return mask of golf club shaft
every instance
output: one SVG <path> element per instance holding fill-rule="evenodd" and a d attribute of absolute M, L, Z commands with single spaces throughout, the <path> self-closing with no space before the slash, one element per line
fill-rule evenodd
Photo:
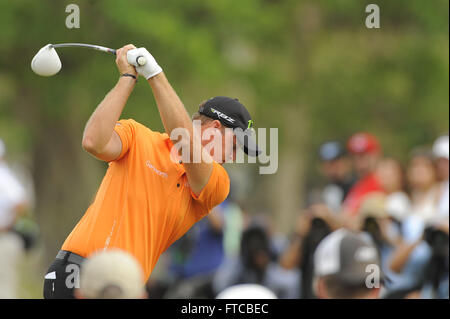
<path fill-rule="evenodd" d="M 80 43 L 63 43 L 61 44 L 54 44 L 50 45 L 54 48 L 65 47 L 81 47 L 90 48 L 101 51 L 111 53 L 115 55 L 117 50 L 109 48 L 97 45 L 86 44 Z"/>
<path fill-rule="evenodd" d="M 104 52 L 111 53 L 115 55 L 116 55 L 116 50 L 114 49 L 109 48 L 97 45 L 78 43 L 63 43 L 61 44 L 53 44 L 50 46 L 54 48 L 65 47 L 80 47 L 89 48 L 97 50 Z M 140 56 L 136 57 L 136 64 L 141 66 L 145 65 L 146 61 L 144 57 L 143 56 Z"/>

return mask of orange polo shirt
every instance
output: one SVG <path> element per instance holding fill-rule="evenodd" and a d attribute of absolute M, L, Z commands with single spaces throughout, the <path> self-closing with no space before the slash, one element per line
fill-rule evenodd
<path fill-rule="evenodd" d="M 148 279 L 161 254 L 174 242 L 189 230 L 191 226 L 209 213 L 212 208 L 225 200 L 229 192 L 230 181 L 227 173 L 221 165 L 214 162 L 211 176 L 207 184 L 197 197 L 190 189 L 183 164 L 171 160 L 170 151 L 173 144 L 168 135 L 155 132 L 133 120 L 121 120 L 116 125 L 115 130 L 122 140 L 122 151 L 118 159 L 109 163 L 107 171 L 93 202 L 66 240 L 61 249 L 87 257 L 95 251 L 114 247 L 122 249 L 132 254 L 140 263 Z"/>

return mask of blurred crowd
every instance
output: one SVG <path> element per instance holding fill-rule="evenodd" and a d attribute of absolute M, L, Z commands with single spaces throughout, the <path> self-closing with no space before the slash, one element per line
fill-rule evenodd
<path fill-rule="evenodd" d="M 243 211 L 231 192 L 228 199 L 194 227 L 168 250 L 167 271 L 162 275 L 151 278 L 148 284 L 148 295 L 154 298 L 213 298 L 227 288 L 241 284 L 257 284 L 268 288 L 279 298 L 321 298 L 325 296 L 337 298 L 354 298 L 370 296 L 380 298 L 448 298 L 449 276 L 449 135 L 439 137 L 431 147 L 418 147 L 411 150 L 407 163 L 384 155 L 378 139 L 370 134 L 362 132 L 350 137 L 347 142 L 329 141 L 320 146 L 318 152 L 320 172 L 325 180 L 323 187 L 309 191 L 306 208 L 299 212 L 292 234 L 285 236 L 274 233 L 270 222 L 260 216 L 250 216 Z M 378 265 L 381 285 L 376 294 L 365 293 L 363 288 L 352 292 L 351 286 L 364 285 L 368 275 L 367 266 Z M 328 287 L 328 293 L 318 292 L 318 278 L 321 273 L 320 269 L 324 269 L 326 281 L 339 290 Z M 364 263 L 354 258 L 360 245 L 365 246 L 366 255 L 371 262 Z M 376 250 L 376 259 L 369 252 L 371 246 Z M 322 252 L 316 252 L 321 243 L 324 247 Z"/>
<path fill-rule="evenodd" d="M 411 150 L 407 163 L 384 155 L 378 139 L 370 134 L 362 132 L 353 135 L 345 142 L 327 141 L 318 148 L 318 166 L 324 182 L 320 187 L 309 189 L 305 208 L 300 210 L 292 228 L 291 234 L 277 234 L 267 217 L 247 213 L 235 196 L 232 188 L 228 199 L 216 208 L 169 248 L 160 261 L 163 271 L 155 272 L 148 281 L 145 292 L 129 283 L 140 282 L 141 272 L 135 262 L 120 252 L 114 252 L 109 256 L 97 257 L 84 276 L 93 284 L 79 293 L 79 298 L 126 296 L 158 298 L 214 298 L 227 295 L 236 297 L 246 292 L 279 298 L 449 298 L 449 136 L 444 135 L 431 142 L 429 147 L 418 147 Z M 23 230 L 18 222 L 28 204 L 24 189 L 4 160 L 5 148 L 0 139 L 0 272 L 0 298 L 17 298 L 17 264 L 21 254 L 36 240 L 36 232 Z M 131 278 L 103 287 L 103 281 Z M 105 265 L 124 265 L 107 271 Z"/>

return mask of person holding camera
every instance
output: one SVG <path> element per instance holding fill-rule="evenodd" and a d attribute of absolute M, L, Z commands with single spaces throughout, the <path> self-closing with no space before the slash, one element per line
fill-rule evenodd
<path fill-rule="evenodd" d="M 342 227 L 342 223 L 339 217 L 331 211 L 326 204 L 314 204 L 307 209 L 301 212 L 298 217 L 295 226 L 295 230 L 292 236 L 291 241 L 288 247 L 280 257 L 280 263 L 282 267 L 288 270 L 296 269 L 300 269 L 301 279 L 299 289 L 301 298 L 306 299 L 312 299 L 317 298 L 313 288 L 314 260 L 314 254 L 317 247 L 323 239 L 333 231 Z"/>
<path fill-rule="evenodd" d="M 390 269 L 401 276 L 403 280 L 403 287 L 389 297 L 396 298 L 404 297 L 413 292 L 417 292 L 422 297 L 448 297 L 448 244 L 449 240 L 448 215 L 439 213 L 440 186 L 437 182 L 437 175 L 432 155 L 425 152 L 415 152 L 410 162 L 407 173 L 412 205 L 411 213 L 403 222 L 402 226 L 403 242 L 392 254 L 390 265 Z M 444 288 L 447 282 L 447 289 Z"/>

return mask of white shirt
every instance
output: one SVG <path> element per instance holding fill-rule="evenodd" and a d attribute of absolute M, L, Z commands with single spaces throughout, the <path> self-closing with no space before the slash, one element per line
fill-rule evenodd
<path fill-rule="evenodd" d="M 410 200 L 407 194 L 403 192 L 400 191 L 387 195 L 385 204 L 387 213 L 391 216 L 395 218 L 399 221 L 403 221 L 407 216 L 411 214 L 411 205 Z"/>
<path fill-rule="evenodd" d="M 438 200 L 440 197 L 440 190 L 439 186 L 434 186 L 423 195 L 420 201 L 412 201 L 412 214 L 422 218 L 423 222 L 427 222 L 436 217 L 437 213 L 438 205 Z M 413 196 L 414 199 L 414 193 Z"/>
<path fill-rule="evenodd" d="M 440 199 L 438 203 L 438 214 L 448 218 L 449 212 L 449 181 L 446 181 L 442 183 L 442 191 Z"/>
<path fill-rule="evenodd" d="M 0 162 L 0 228 L 4 228 L 10 226 L 15 218 L 15 213 L 14 208 L 26 199 L 26 193 L 23 187 L 14 175 L 9 167 L 4 162 Z"/>

